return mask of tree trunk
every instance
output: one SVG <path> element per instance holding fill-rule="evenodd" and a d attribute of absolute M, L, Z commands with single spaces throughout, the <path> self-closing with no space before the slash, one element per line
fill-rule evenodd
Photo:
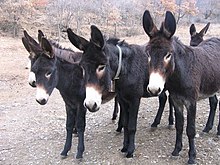
<path fill-rule="evenodd" d="M 114 27 L 115 25 L 114 30 L 114 37 L 116 37 L 117 33 L 117 23 L 115 21 Z"/>
<path fill-rule="evenodd" d="M 58 24 L 58 41 L 59 43 L 61 38 L 60 33 L 61 35 L 60 30 L 60 24 Z"/>

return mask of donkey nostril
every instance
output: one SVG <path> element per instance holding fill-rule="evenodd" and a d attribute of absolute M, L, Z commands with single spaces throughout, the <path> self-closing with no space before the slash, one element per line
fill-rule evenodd
<path fill-rule="evenodd" d="M 159 94 L 161 92 L 161 88 L 159 88 L 158 91 Z"/>
<path fill-rule="evenodd" d="M 150 89 L 148 88 L 150 87 L 147 87 L 147 91 L 150 93 L 151 93 Z"/>
<path fill-rule="evenodd" d="M 32 87 L 36 87 L 36 81 L 33 81 L 32 85 L 34 86 Z"/>
<path fill-rule="evenodd" d="M 29 86 L 36 87 L 36 82 L 32 82 L 28 84 L 31 85 Z"/>
<path fill-rule="evenodd" d="M 90 106 L 88 106 L 85 102 L 84 106 L 91 112 L 95 112 L 99 110 L 98 105 L 97 107 L 97 103 L 94 103 L 92 107 L 92 105 Z"/>
<path fill-rule="evenodd" d="M 97 104 L 95 103 L 92 108 L 94 111 L 97 107 Z"/>
<path fill-rule="evenodd" d="M 40 100 L 36 100 L 39 104 L 44 105 L 48 102 L 47 101 L 46 99 L 42 99 Z"/>

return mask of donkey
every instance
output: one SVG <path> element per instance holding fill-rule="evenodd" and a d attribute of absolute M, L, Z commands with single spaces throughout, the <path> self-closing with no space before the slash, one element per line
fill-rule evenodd
<path fill-rule="evenodd" d="M 83 71 L 81 67 L 77 64 L 72 64 L 63 60 L 55 55 L 52 46 L 46 38 L 42 38 L 41 46 L 32 38 L 27 35 L 21 39 L 24 44 L 26 49 L 30 51 L 30 58 L 33 63 L 31 67 L 31 72 L 33 72 L 36 79 L 35 84 L 37 88 L 36 99 L 39 104 L 43 105 L 47 103 L 48 99 L 54 88 L 58 89 L 65 103 L 66 110 L 67 116 L 66 127 L 67 133 L 66 140 L 63 151 L 61 153 L 62 156 L 66 157 L 69 150 L 70 150 L 72 143 L 72 137 L 73 129 L 76 122 L 76 127 L 78 135 L 78 144 L 76 158 L 82 158 L 84 150 L 84 140 L 85 122 L 86 108 L 82 105 L 85 98 L 85 89 L 83 79 Z"/>
<path fill-rule="evenodd" d="M 58 44 L 52 40 L 48 40 L 50 43 L 53 49 L 55 55 L 60 58 L 66 61 L 74 64 L 81 59 L 81 57 L 82 53 L 78 52 L 74 52 L 73 50 L 69 49 L 63 48 Z M 30 54 L 28 58 L 29 58 L 30 64 L 30 68 L 28 69 L 31 69 L 31 67 L 36 60 L 36 57 L 35 59 L 33 53 L 31 50 L 27 41 L 34 43 L 35 45 L 39 45 L 38 44 L 27 32 L 28 31 L 24 31 L 24 36 L 26 39 L 27 40 L 22 39 L 23 44 L 26 49 L 29 53 Z M 36 87 L 36 78 L 34 73 L 30 70 L 28 81 L 31 87 Z M 40 45 L 41 45 L 41 41 L 43 37 L 45 37 L 42 31 L 40 30 L 38 30 L 38 40 Z M 76 137 L 77 135 L 77 131 L 75 125 L 74 127 L 73 133 Z"/>
<path fill-rule="evenodd" d="M 77 35 L 69 28 L 67 29 L 68 37 L 70 41 L 74 46 L 83 51 L 82 59 L 81 59 L 80 63 L 85 73 L 84 77 L 85 79 L 86 97 L 84 101 L 84 104 L 89 110 L 94 112 L 99 110 L 102 102 L 102 98 L 107 94 L 113 89 L 117 94 L 122 115 L 123 119 L 124 134 L 124 138 L 123 147 L 120 151 L 126 153 L 127 158 L 133 157 L 135 146 L 135 137 L 137 122 L 137 118 L 141 97 L 147 97 L 149 96 L 146 90 L 148 82 L 147 61 L 147 56 L 144 51 L 144 47 L 138 45 L 128 44 L 125 41 L 119 42 L 119 39 L 111 38 L 106 41 L 104 38 L 102 33 L 96 26 L 92 25 L 91 28 L 91 37 L 90 41 L 88 41 L 82 37 Z"/>
<path fill-rule="evenodd" d="M 210 25 L 210 23 L 206 23 L 208 24 L 198 33 L 196 32 L 196 28 L 194 24 L 193 23 L 190 27 L 190 33 L 191 37 L 190 42 L 190 46 L 198 46 L 203 40 L 203 38 L 207 31 Z M 211 97 L 209 97 L 210 111 L 210 113 L 208 119 L 208 120 L 204 129 L 202 131 L 207 133 L 212 129 L 215 115 L 216 110 L 218 102 L 217 96 L 215 95 Z M 151 127 L 157 127 L 157 126 L 160 122 L 164 108 L 159 108 L 156 116 L 153 123 L 152 123 Z M 169 96 L 169 126 L 172 126 L 173 124 L 174 119 L 173 118 L 173 104 L 171 99 Z M 163 94 L 163 93 L 164 92 L 160 93 Z M 164 101 L 163 99 L 162 101 Z M 165 101 L 166 103 L 166 100 Z"/>
<path fill-rule="evenodd" d="M 199 32 L 196 32 L 196 28 L 194 24 L 193 23 L 190 27 L 190 34 L 191 38 L 190 42 L 190 46 L 198 46 L 203 40 L 203 38 L 209 28 L 210 24 L 210 22 L 208 22 L 206 26 Z M 204 129 L 203 128 L 203 132 L 204 132 L 208 133 L 213 127 L 214 119 L 215 115 L 218 102 L 217 96 L 215 95 L 211 97 L 209 97 L 210 111 L 209 115 L 208 120 Z"/>
<path fill-rule="evenodd" d="M 186 132 L 188 137 L 189 147 L 188 156 L 189 154 L 188 164 L 195 164 L 196 162 L 195 133 L 196 134 L 195 126 L 196 110 L 196 105 L 198 100 L 212 96 L 220 90 L 220 80 L 219 82 L 220 74 L 220 38 L 211 38 L 202 42 L 196 47 L 185 46 L 179 39 L 173 36 L 176 30 L 176 21 L 172 13 L 168 10 L 166 13 L 165 19 L 159 30 L 156 27 L 148 10 L 146 10 L 143 15 L 143 28 L 150 39 L 148 44 L 146 47 L 146 53 L 148 56 L 149 83 L 146 89 L 153 95 L 159 95 L 164 90 L 168 90 L 174 105 L 176 122 L 175 124 L 176 130 L 176 141 L 174 150 L 172 153 L 173 156 L 179 156 L 179 153 L 182 149 L 182 138 L 184 121 L 183 110 L 185 105 L 187 112 L 187 121 Z M 218 124 L 218 135 L 220 135 L 220 127 Z"/>
<path fill-rule="evenodd" d="M 63 48 L 58 44 L 52 40 L 48 40 L 52 46 L 54 51 L 54 53 L 56 56 L 61 58 L 68 62 L 73 63 L 77 63 L 75 62 L 80 61 L 82 54 L 83 53 L 79 52 L 78 53 L 71 50 L 72 49 L 67 49 Z M 119 109 L 118 106 L 117 96 L 116 95 L 114 102 L 114 109 L 113 111 L 112 120 L 116 120 Z M 42 38 L 45 37 L 44 33 L 40 30 L 38 30 L 38 39 L 39 43 L 41 43 Z M 117 132 L 121 132 L 122 128 L 122 126 L 120 120 L 119 121 L 118 128 L 116 130 Z"/>

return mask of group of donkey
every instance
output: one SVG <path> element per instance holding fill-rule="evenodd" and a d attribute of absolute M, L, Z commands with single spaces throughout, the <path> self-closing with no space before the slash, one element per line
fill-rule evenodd
<path fill-rule="evenodd" d="M 172 156 L 178 156 L 182 148 L 182 139 L 184 119 L 183 116 L 183 108 L 186 107 L 187 111 L 187 125 L 186 130 L 189 143 L 189 164 L 195 164 L 196 152 L 194 140 L 195 134 L 196 102 L 200 99 L 209 97 L 210 105 L 210 114 L 204 132 L 209 132 L 212 128 L 218 100 L 215 94 L 220 88 L 220 59 L 220 39 L 213 38 L 203 41 L 203 37 L 209 28 L 209 23 L 197 34 L 194 24 L 190 27 L 191 41 L 189 46 L 184 45 L 179 39 L 173 36 L 176 30 L 176 22 L 172 13 L 167 10 L 164 22 L 163 22 L 159 30 L 155 25 L 149 11 L 145 10 L 143 17 L 143 28 L 150 39 L 146 46 L 141 45 L 129 44 L 116 38 L 111 38 L 106 40 L 101 31 L 94 25 L 91 26 L 91 36 L 90 41 L 76 34 L 69 28 L 67 30 L 68 37 L 71 43 L 82 52 L 75 52 L 61 47 L 45 37 L 42 31 L 38 30 L 38 43 L 25 31 L 22 41 L 26 49 L 29 53 L 29 57 L 31 64 L 29 79 L 30 86 L 36 87 L 36 98 L 37 102 L 43 105 L 47 103 L 48 99 L 54 88 L 58 89 L 65 103 L 67 116 L 66 125 L 66 129 L 67 133 L 65 145 L 61 155 L 65 157 L 70 149 L 72 144 L 72 134 L 77 132 L 78 138 L 78 144 L 76 158 L 82 158 L 85 148 L 84 144 L 85 118 L 87 108 L 91 112 L 95 112 L 99 110 L 102 103 L 106 102 L 115 97 L 115 107 L 113 119 L 115 119 L 117 112 L 117 101 L 120 107 L 119 125 L 117 131 L 124 129 L 124 138 L 122 152 L 125 153 L 127 158 L 133 157 L 135 146 L 135 137 L 137 122 L 137 118 L 141 97 L 148 97 L 159 96 L 159 108 L 155 120 L 151 126 L 156 127 L 160 122 L 167 98 L 165 91 L 169 92 L 170 113 L 169 116 L 169 125 L 173 125 L 173 106 L 175 111 L 176 142 Z M 217 134 L 220 135 L 220 128 L 219 125 Z"/>

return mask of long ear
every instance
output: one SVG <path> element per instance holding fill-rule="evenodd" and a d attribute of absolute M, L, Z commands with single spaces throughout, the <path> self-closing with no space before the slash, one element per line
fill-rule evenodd
<path fill-rule="evenodd" d="M 210 22 L 208 22 L 208 24 L 198 33 L 202 36 L 204 36 L 206 33 L 210 25 Z"/>
<path fill-rule="evenodd" d="M 24 34 L 25 38 L 30 42 L 28 43 L 31 43 L 35 45 L 38 45 L 38 43 L 28 34 L 26 30 L 24 30 Z"/>
<path fill-rule="evenodd" d="M 30 53 L 29 58 L 33 58 L 38 55 L 42 52 L 42 50 L 39 45 L 40 44 L 36 45 L 38 44 L 33 44 L 28 41 L 27 38 L 23 37 L 22 38 L 22 42 L 24 46 L 29 53 L 29 55 Z"/>
<path fill-rule="evenodd" d="M 190 27 L 190 35 L 193 36 L 196 34 L 196 28 L 194 24 L 193 23 Z"/>
<path fill-rule="evenodd" d="M 53 58 L 54 57 L 54 53 L 51 45 L 47 39 L 43 37 L 41 41 L 41 46 L 44 51 L 45 51 L 45 56 L 46 54 L 49 58 Z"/>
<path fill-rule="evenodd" d="M 168 39 L 172 37 L 174 34 L 176 30 L 176 21 L 174 15 L 169 11 L 167 11 L 165 16 L 165 20 L 163 24 L 162 25 L 162 29 L 164 34 Z"/>
<path fill-rule="evenodd" d="M 94 25 L 92 25 L 91 28 L 91 42 L 97 46 L 98 48 L 103 49 L 105 45 L 105 41 L 103 36 L 100 30 Z"/>
<path fill-rule="evenodd" d="M 27 39 L 24 37 L 22 37 L 22 42 L 26 50 L 30 53 L 31 51 L 30 46 Z"/>
<path fill-rule="evenodd" d="M 80 50 L 84 51 L 86 50 L 89 43 L 89 41 L 88 41 L 82 37 L 81 37 L 77 35 L 69 28 L 67 30 L 68 37 L 70 41 L 74 46 Z"/>
<path fill-rule="evenodd" d="M 147 35 L 151 38 L 158 32 L 158 30 L 154 23 L 153 24 L 153 20 L 152 18 L 149 11 L 147 10 L 146 10 L 143 15 L 143 21 L 142 19 L 143 25 L 143 27 Z"/>
<path fill-rule="evenodd" d="M 44 37 L 44 33 L 40 30 L 38 30 L 38 41 L 41 46 L 42 38 Z"/>

